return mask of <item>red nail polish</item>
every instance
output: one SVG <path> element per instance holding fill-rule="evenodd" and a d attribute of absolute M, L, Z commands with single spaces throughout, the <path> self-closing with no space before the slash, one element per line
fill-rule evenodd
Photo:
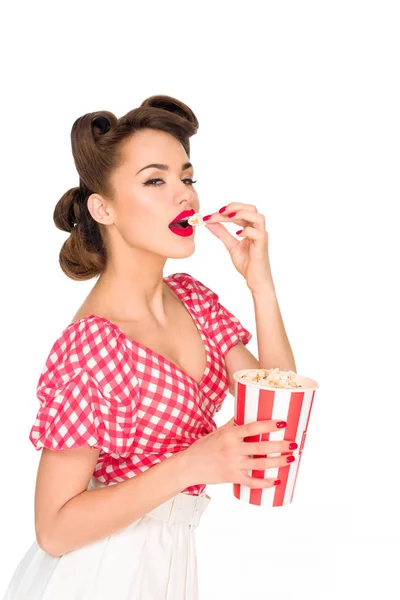
<path fill-rule="evenodd" d="M 282 428 L 287 426 L 287 423 L 283 421 L 279 421 L 281 422 L 277 422 L 277 424 L 276 424 L 278 428 Z"/>
<path fill-rule="evenodd" d="M 222 207 L 220 210 L 219 208 L 219 213 L 223 213 L 226 209 L 226 206 Z"/>
<path fill-rule="evenodd" d="M 293 456 L 289 456 L 286 458 L 286 462 L 288 463 L 292 463 L 295 459 L 295 457 Z"/>
<path fill-rule="evenodd" d="M 289 448 L 291 450 L 297 449 L 298 448 L 298 444 L 296 443 L 290 443 Z"/>
<path fill-rule="evenodd" d="M 230 218 L 234 217 L 237 213 L 235 212 L 231 212 L 233 213 L 229 213 L 227 216 Z"/>
<path fill-rule="evenodd" d="M 206 221 L 210 219 L 212 215 L 207 215 L 203 217 L 203 221 Z"/>
<path fill-rule="evenodd" d="M 243 229 L 239 230 L 235 233 L 238 235 L 242 233 Z"/>
<path fill-rule="evenodd" d="M 281 480 L 275 480 L 274 483 L 275 486 L 280 484 L 281 482 Z"/>

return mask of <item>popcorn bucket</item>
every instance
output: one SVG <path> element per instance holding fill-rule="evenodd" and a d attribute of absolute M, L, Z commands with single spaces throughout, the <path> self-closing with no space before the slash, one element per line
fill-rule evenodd
<path fill-rule="evenodd" d="M 251 477 L 264 478 L 273 478 L 281 480 L 281 484 L 273 487 L 256 489 L 237 483 L 233 483 L 233 493 L 236 498 L 250 504 L 271 507 L 283 506 L 292 502 L 313 403 L 315 392 L 319 385 L 315 380 L 294 373 L 290 371 L 280 371 L 276 369 L 244 369 L 234 373 L 235 385 L 235 404 L 234 421 L 237 426 L 260 420 L 282 420 L 287 422 L 287 426 L 281 430 L 245 437 L 243 441 L 276 441 L 289 440 L 294 441 L 299 445 L 295 451 L 280 453 L 268 453 L 268 455 L 248 455 L 253 458 L 277 457 L 283 455 L 293 454 L 297 458 L 294 462 L 288 465 L 261 470 L 246 469 L 246 474 Z M 302 387 L 288 387 L 273 387 L 270 379 L 258 379 L 261 375 L 272 374 L 272 379 L 278 382 L 280 374 Z"/>

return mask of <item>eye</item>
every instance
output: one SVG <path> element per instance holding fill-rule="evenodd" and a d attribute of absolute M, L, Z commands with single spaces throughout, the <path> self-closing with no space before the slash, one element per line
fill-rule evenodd
<path fill-rule="evenodd" d="M 161 184 L 156 184 L 155 187 L 161 187 L 159 186 L 163 184 L 162 183 L 166 183 L 161 179 L 157 178 L 158 179 L 151 179 L 144 183 L 144 185 L 148 186 L 152 186 L 154 183 L 155 182 L 162 182 Z M 190 182 L 186 185 L 192 185 L 198 181 L 199 180 L 195 180 L 195 181 L 189 178 L 188 178 L 181 181 L 185 181 Z"/>

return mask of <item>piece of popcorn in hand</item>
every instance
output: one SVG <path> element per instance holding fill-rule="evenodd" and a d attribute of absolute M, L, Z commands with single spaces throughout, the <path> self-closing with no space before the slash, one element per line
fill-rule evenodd
<path fill-rule="evenodd" d="M 192 226 L 202 225 L 205 223 L 200 215 L 200 213 L 196 213 L 188 218 L 188 223 Z"/>

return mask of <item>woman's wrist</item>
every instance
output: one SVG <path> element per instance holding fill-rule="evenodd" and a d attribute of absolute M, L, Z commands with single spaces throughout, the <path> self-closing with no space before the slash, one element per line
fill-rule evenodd
<path fill-rule="evenodd" d="M 182 490 L 199 483 L 196 479 L 196 476 L 193 470 L 192 462 L 190 459 L 190 455 L 187 451 L 187 448 L 175 454 L 170 458 L 174 458 L 176 462 L 176 468 L 177 478 L 179 481 L 179 486 Z"/>

